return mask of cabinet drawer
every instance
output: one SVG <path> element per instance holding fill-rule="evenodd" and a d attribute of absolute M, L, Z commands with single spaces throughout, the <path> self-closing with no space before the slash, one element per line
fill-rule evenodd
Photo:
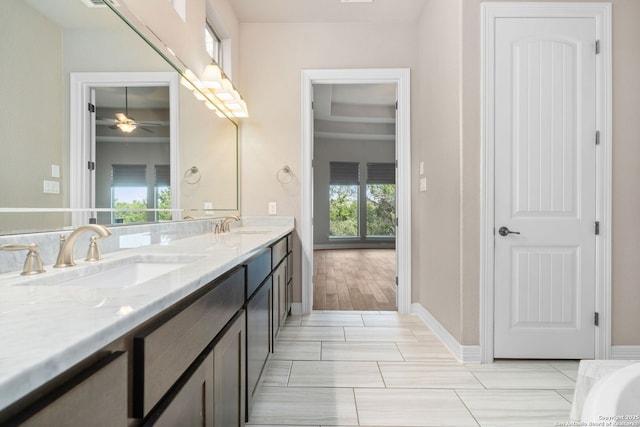
<path fill-rule="evenodd" d="M 257 255 L 253 257 L 250 261 L 245 264 L 246 270 L 246 294 L 245 298 L 247 299 L 251 296 L 264 280 L 271 272 L 271 248 L 266 248 Z"/>
<path fill-rule="evenodd" d="M 117 352 L 105 357 L 51 394 L 46 396 L 26 410 L 15 419 L 9 421 L 5 426 L 45 427 L 84 426 L 110 427 L 127 425 L 127 358 L 124 352 Z"/>
<path fill-rule="evenodd" d="M 287 252 L 287 238 L 285 237 L 280 240 L 272 245 L 272 261 L 271 268 L 273 269 L 278 266 L 282 259 L 286 256 Z"/>
<path fill-rule="evenodd" d="M 145 417 L 153 407 L 217 334 L 244 304 L 244 268 L 239 268 L 216 280 L 211 290 L 194 302 L 175 314 L 171 318 L 153 326 L 135 336 L 134 341 L 133 416 L 137 418 Z"/>

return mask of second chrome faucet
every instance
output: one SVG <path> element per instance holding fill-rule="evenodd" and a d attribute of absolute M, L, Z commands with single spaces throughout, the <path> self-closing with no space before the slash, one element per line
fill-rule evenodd
<path fill-rule="evenodd" d="M 91 237 L 89 249 L 85 261 L 96 261 L 101 259 L 99 249 L 97 245 L 97 239 L 104 238 L 109 236 L 113 233 L 106 227 L 98 224 L 89 224 L 81 226 L 76 229 L 67 237 L 61 234 L 60 241 L 60 248 L 54 268 L 62 268 L 76 265 L 73 259 L 73 251 L 75 242 L 80 235 L 89 232 L 95 232 L 98 236 Z"/>

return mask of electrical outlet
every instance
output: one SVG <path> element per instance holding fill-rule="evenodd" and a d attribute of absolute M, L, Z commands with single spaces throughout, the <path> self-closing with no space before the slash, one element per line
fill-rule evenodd
<path fill-rule="evenodd" d="M 213 215 L 213 206 L 212 202 L 204 202 L 203 204 L 203 208 L 205 211 L 205 215 Z"/>
<path fill-rule="evenodd" d="M 277 213 L 277 202 L 269 202 L 268 207 L 268 211 L 269 215 L 276 215 Z"/>
<path fill-rule="evenodd" d="M 55 164 L 52 164 L 51 167 L 51 177 L 55 178 L 59 178 L 60 176 L 60 166 Z"/>

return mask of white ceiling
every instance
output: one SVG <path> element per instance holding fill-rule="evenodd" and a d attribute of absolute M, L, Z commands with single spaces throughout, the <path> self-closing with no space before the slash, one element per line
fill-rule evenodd
<path fill-rule="evenodd" d="M 313 22 L 336 23 L 412 23 L 417 22 L 425 4 L 428 0 L 375 0 L 371 3 L 343 3 L 339 0 L 229 0 L 240 22 L 263 23 L 275 22 L 282 23 L 306 23 Z"/>
<path fill-rule="evenodd" d="M 326 140 L 339 140 L 384 141 L 395 141 L 395 105 L 397 98 L 396 84 L 314 84 L 314 137 Z"/>

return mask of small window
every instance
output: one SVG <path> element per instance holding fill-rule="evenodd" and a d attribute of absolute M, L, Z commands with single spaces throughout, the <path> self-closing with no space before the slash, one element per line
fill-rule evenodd
<path fill-rule="evenodd" d="M 359 237 L 359 163 L 355 162 L 330 162 L 329 205 L 329 236 L 334 238 L 355 237 Z"/>
<path fill-rule="evenodd" d="M 147 213 L 141 210 L 147 209 L 147 198 L 146 165 L 120 165 L 114 164 L 112 167 L 112 209 L 122 209 L 123 211 L 113 213 L 112 223 L 124 223 L 147 222 Z M 128 209 L 140 210 L 139 211 L 125 211 Z"/>
<path fill-rule="evenodd" d="M 395 163 L 367 163 L 367 170 L 366 201 L 366 212 L 367 220 L 366 233 L 367 237 L 390 237 L 395 236 L 396 199 L 395 176 Z"/>
<path fill-rule="evenodd" d="M 170 165 L 155 165 L 155 186 L 154 190 L 155 198 L 155 205 L 157 209 L 171 209 L 170 173 Z M 156 212 L 156 221 L 168 221 L 172 220 L 172 212 L 168 211 Z"/>
<path fill-rule="evenodd" d="M 223 68 L 222 59 L 222 39 L 218 35 L 211 24 L 207 20 L 205 27 L 205 46 L 206 50 L 213 60 L 217 63 L 220 68 Z"/>

